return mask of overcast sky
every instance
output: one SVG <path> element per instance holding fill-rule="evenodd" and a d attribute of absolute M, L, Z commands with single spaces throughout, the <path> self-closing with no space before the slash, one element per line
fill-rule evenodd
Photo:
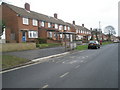
<path fill-rule="evenodd" d="M 99 20 L 101 23 L 101 28 L 104 30 L 105 27 L 109 25 L 112 25 L 118 33 L 118 3 L 120 0 L 3 0 L 1 1 L 7 2 L 16 6 L 18 6 L 24 8 L 24 3 L 26 2 L 30 4 L 30 7 L 32 11 L 35 11 L 46 15 L 53 16 L 54 13 L 56 13 L 58 14 L 58 18 L 64 20 L 64 21 L 72 23 L 73 20 L 75 20 L 77 25 L 80 25 L 85 24 L 85 27 L 90 28 L 98 28 L 99 26 Z"/>

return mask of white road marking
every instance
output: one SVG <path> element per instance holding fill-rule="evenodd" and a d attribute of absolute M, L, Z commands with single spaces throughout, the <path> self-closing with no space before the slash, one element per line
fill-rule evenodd
<path fill-rule="evenodd" d="M 80 65 L 79 65 L 75 67 L 76 69 L 80 67 Z"/>
<path fill-rule="evenodd" d="M 45 85 L 41 88 L 46 88 L 50 85 Z"/>
<path fill-rule="evenodd" d="M 71 52 L 66 52 L 64 53 L 58 54 L 45 57 L 32 60 L 31 62 L 35 62 L 35 63 L 23 66 L 15 68 L 8 70 L 4 71 L 0 71 L 0 74 L 12 71 L 24 68 L 34 65 L 39 64 L 50 60 L 47 60 L 50 58 L 59 56 L 59 57 L 63 55 L 69 54 Z"/>
<path fill-rule="evenodd" d="M 70 61 L 72 62 L 68 62 L 71 64 L 78 62 L 76 61 Z"/>
<path fill-rule="evenodd" d="M 85 57 L 82 57 L 83 60 Z"/>
<path fill-rule="evenodd" d="M 66 76 L 66 75 L 70 73 L 68 72 L 64 74 L 59 77 L 62 78 Z"/>
<path fill-rule="evenodd" d="M 82 62 L 84 62 L 84 60 L 79 61 Z"/>

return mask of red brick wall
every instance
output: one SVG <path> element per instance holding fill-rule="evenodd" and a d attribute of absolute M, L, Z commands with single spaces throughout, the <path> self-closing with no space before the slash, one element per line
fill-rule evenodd
<path fill-rule="evenodd" d="M 59 41 L 49 40 L 48 38 L 47 43 L 62 43 Z"/>
<path fill-rule="evenodd" d="M 11 33 L 15 33 L 15 37 L 16 41 L 20 43 L 21 41 L 22 43 L 22 34 L 21 30 L 34 30 L 38 31 L 38 26 L 33 26 L 32 23 L 32 19 L 29 19 L 29 25 L 24 25 L 23 22 L 22 18 L 24 17 L 17 16 L 17 14 L 11 9 L 7 6 L 6 5 L 2 5 L 3 9 L 2 7 L 3 10 L 2 11 L 3 17 L 2 17 L 5 22 L 7 29 L 8 27 L 11 31 Z M 26 41 L 35 40 L 33 39 L 28 38 L 28 32 L 26 33 L 27 37 L 26 39 L 28 40 Z"/>
<path fill-rule="evenodd" d="M 27 25 L 23 24 L 23 17 L 18 17 L 18 23 L 19 31 L 19 35 L 20 39 L 19 37 L 19 42 L 22 42 L 22 31 L 20 30 L 27 30 L 26 35 L 27 42 L 28 41 L 32 41 L 36 40 L 32 38 L 33 39 L 29 38 L 28 37 L 28 32 L 29 30 L 33 30 L 38 31 L 38 26 L 33 26 L 32 21 L 32 19 L 29 19 L 29 25 Z M 38 23 L 38 25 L 39 25 L 39 24 Z"/>
<path fill-rule="evenodd" d="M 42 38 L 47 38 L 47 30 L 46 32 L 45 28 L 40 28 L 38 32 L 38 36 Z"/>
<path fill-rule="evenodd" d="M 11 35 L 11 30 L 8 28 L 7 27 L 5 31 L 6 35 L 6 42 L 10 42 L 11 40 L 10 33 Z"/>
<path fill-rule="evenodd" d="M 5 5 L 2 5 L 2 18 L 5 23 L 6 27 L 10 29 L 11 31 L 11 33 L 15 33 L 15 37 L 17 42 L 18 42 L 19 35 L 18 30 L 18 25 L 17 14 L 13 11 L 11 10 L 13 9 L 11 9 Z M 7 37 L 7 39 L 8 39 L 8 38 Z M 9 38 L 9 40 L 10 40 L 10 39 Z"/>

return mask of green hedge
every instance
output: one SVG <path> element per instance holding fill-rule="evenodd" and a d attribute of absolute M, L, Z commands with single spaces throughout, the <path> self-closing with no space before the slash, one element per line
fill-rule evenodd
<path fill-rule="evenodd" d="M 47 39 L 43 38 L 37 38 L 37 44 L 40 44 L 47 43 Z"/>

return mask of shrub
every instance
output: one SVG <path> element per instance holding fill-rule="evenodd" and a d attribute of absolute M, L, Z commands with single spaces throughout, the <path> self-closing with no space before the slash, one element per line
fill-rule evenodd
<path fill-rule="evenodd" d="M 47 43 L 47 39 L 43 38 L 37 38 L 37 43 L 41 44 L 46 43 Z"/>

